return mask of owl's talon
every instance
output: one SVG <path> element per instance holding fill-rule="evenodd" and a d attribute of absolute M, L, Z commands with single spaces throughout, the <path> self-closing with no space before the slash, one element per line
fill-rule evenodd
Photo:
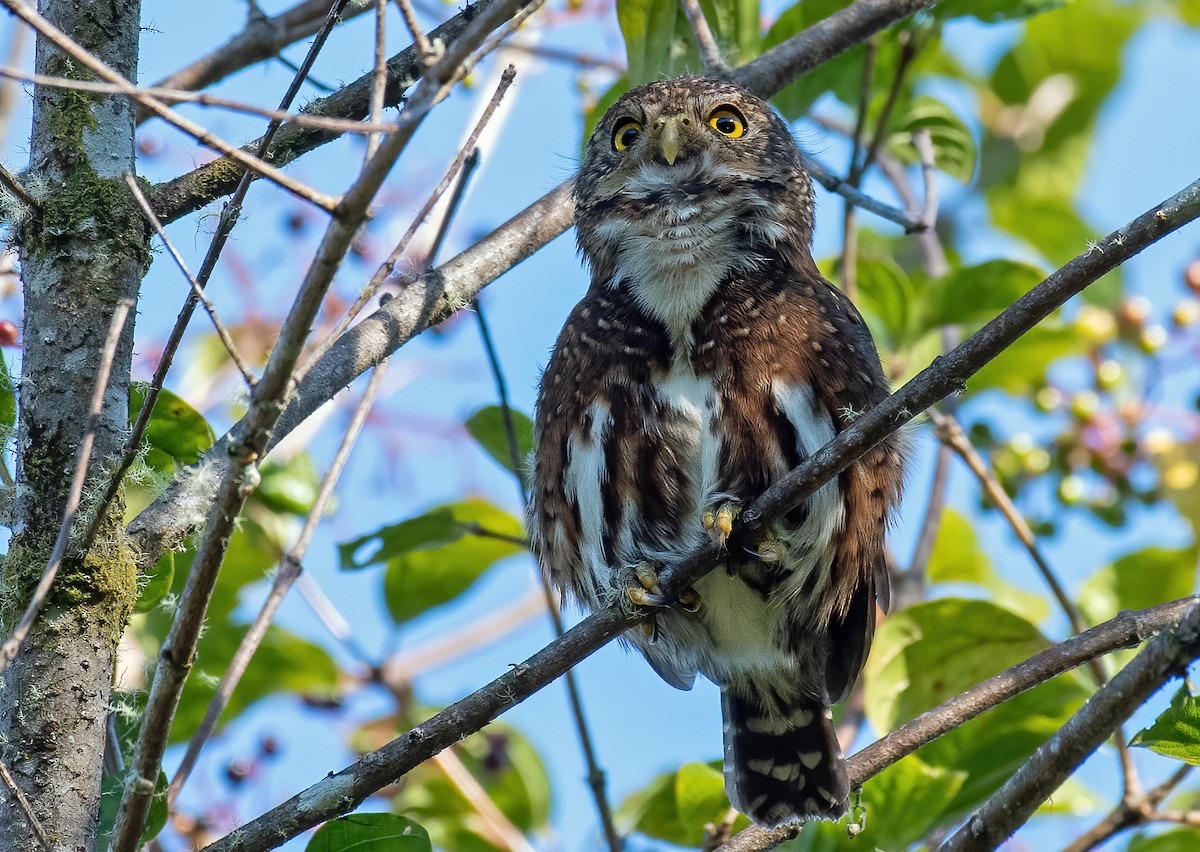
<path fill-rule="evenodd" d="M 778 564 L 784 562 L 787 556 L 787 548 L 783 541 L 769 534 L 758 542 L 756 549 L 746 548 L 747 552 L 754 556 L 763 562 L 771 564 Z"/>
<path fill-rule="evenodd" d="M 689 613 L 694 613 L 698 612 L 701 606 L 702 600 L 698 593 L 692 587 L 688 587 L 680 593 L 676 602 L 679 608 Z"/>
<path fill-rule="evenodd" d="M 728 538 L 732 531 L 734 521 L 741 511 L 741 507 L 735 503 L 729 502 L 718 505 L 715 509 L 709 509 L 703 512 L 701 518 L 702 526 L 708 534 L 713 543 L 720 547 L 724 547 Z"/>

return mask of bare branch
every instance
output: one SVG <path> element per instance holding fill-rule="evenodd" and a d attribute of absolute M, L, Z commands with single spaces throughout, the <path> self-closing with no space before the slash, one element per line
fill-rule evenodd
<path fill-rule="evenodd" d="M 681 6 L 697 44 L 698 50 L 706 73 L 712 76 L 721 76 L 728 67 L 722 58 L 721 53 L 698 0 L 679 0 Z"/>
<path fill-rule="evenodd" d="M 23 817 L 33 832 L 40 846 L 47 852 L 53 852 L 53 846 L 43 827 L 37 818 L 28 799 L 16 783 L 5 764 L 0 760 L 0 777 L 13 798 L 17 803 Z"/>
<path fill-rule="evenodd" d="M 939 848 L 939 852 L 962 852 L 993 849 L 1010 836 L 1112 732 L 1171 677 L 1182 672 L 1200 651 L 1200 604 L 1193 603 L 1176 629 L 1162 634 L 1086 702 L 1049 741 L 1042 745 L 1002 787 L 998 790 Z"/>
<path fill-rule="evenodd" d="M 246 632 L 221 678 L 200 724 L 190 740 L 186 751 L 169 785 L 167 795 L 168 806 L 173 803 L 190 775 L 204 745 L 210 737 L 241 678 L 266 634 L 268 628 L 285 596 L 302 572 L 302 563 L 317 526 L 324 515 L 337 483 L 369 413 L 386 370 L 386 362 L 374 371 L 359 403 L 355 408 L 340 445 L 320 484 L 318 492 L 295 542 L 280 562 L 267 597 L 258 614 Z"/>
<path fill-rule="evenodd" d="M 192 292 L 204 307 L 223 346 L 243 378 L 249 391 L 253 391 L 256 380 L 238 351 L 236 345 L 229 332 L 216 314 L 215 307 L 187 266 L 184 260 L 168 237 L 137 182 L 132 174 L 125 173 L 125 181 L 146 219 L 151 225 L 191 287 Z"/>
<path fill-rule="evenodd" d="M 128 315 L 134 304 L 133 299 L 123 298 L 117 302 L 101 353 L 84 433 L 76 450 L 74 468 L 62 519 L 54 545 L 43 573 L 23 614 L 12 634 L 0 648 L 0 675 L 16 657 L 45 602 L 67 551 L 74 523 L 79 507 L 97 429 L 102 413 L 104 397 L 117 349 Z"/>
<path fill-rule="evenodd" d="M 1187 616 L 1194 615 L 1200 603 L 1200 597 L 1194 596 L 1138 611 L 1124 611 L 1108 621 L 1042 652 L 992 677 L 911 720 L 848 759 L 849 782 L 852 788 L 860 786 L 873 776 L 937 738 L 1035 686 L 1108 653 L 1140 644 L 1152 636 L 1176 630 Z M 801 826 L 797 824 L 772 830 L 750 827 L 739 833 L 719 852 L 760 852 L 774 847 L 797 834 Z"/>
<path fill-rule="evenodd" d="M 26 189 L 15 176 L 11 174 L 7 168 L 0 164 L 0 186 L 7 190 L 23 204 L 27 208 L 31 211 L 36 211 L 39 207 L 36 201 L 31 197 Z"/>
<path fill-rule="evenodd" d="M 436 52 L 420 25 L 410 0 L 396 0 L 396 4 L 400 11 L 403 20 L 411 36 L 418 55 L 418 60 L 423 67 L 436 59 Z"/>
<path fill-rule="evenodd" d="M 165 104 L 192 103 L 207 107 L 221 108 L 291 123 L 301 127 L 338 133 L 368 134 L 391 131 L 393 124 L 371 121 L 358 121 L 259 107 L 237 100 L 201 93 L 194 93 L 183 90 L 153 87 L 141 87 L 136 91 L 145 97 L 157 99 Z M 0 78 L 13 79 L 45 87 L 131 97 L 125 87 L 116 84 L 81 80 L 33 73 L 10 67 L 0 67 Z"/>
<path fill-rule="evenodd" d="M 369 119 L 373 122 L 378 122 L 382 114 L 387 80 L 386 29 L 386 8 L 387 0 L 376 0 L 375 25 L 375 57 L 374 74 L 371 91 Z M 366 160 L 369 161 L 378 148 L 381 136 L 373 132 L 368 138 L 366 149 Z"/>
<path fill-rule="evenodd" d="M 1104 252 L 1087 251 L 1056 271 L 949 354 L 939 358 L 905 386 L 859 418 L 751 504 L 739 515 L 730 546 L 740 546 L 844 469 L 859 456 L 935 401 L 964 387 L 968 378 L 1069 298 L 1121 262 L 1200 215 L 1200 179 L 1107 237 Z M 367 795 L 451 743 L 484 725 L 500 712 L 544 685 L 636 621 L 638 616 L 611 608 L 594 613 L 520 666 L 347 769 L 328 778 L 219 841 L 212 849 L 269 847 L 317 823 L 356 806 Z M 668 596 L 690 586 L 719 563 L 721 556 L 715 547 L 699 547 L 679 563 L 667 566 L 659 578 Z"/>
<path fill-rule="evenodd" d="M 18 0 L 0 0 L 0 4 L 37 31 L 44 38 L 99 77 L 117 86 L 127 96 L 202 144 L 234 160 L 241 166 L 267 178 L 297 196 L 327 211 L 332 211 L 336 205 L 336 200 L 287 175 L 268 163 L 242 149 L 237 148 L 159 101 L 140 92 L 136 86 L 97 57 L 77 43 L 34 10 Z"/>

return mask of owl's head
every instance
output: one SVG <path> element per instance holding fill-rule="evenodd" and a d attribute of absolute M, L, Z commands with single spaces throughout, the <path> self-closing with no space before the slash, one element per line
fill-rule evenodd
<path fill-rule="evenodd" d="M 594 265 L 624 250 L 631 238 L 664 238 L 690 223 L 706 228 L 686 228 L 685 238 L 696 249 L 706 239 L 745 250 L 747 256 L 785 240 L 808 248 L 812 227 L 812 186 L 789 128 L 766 102 L 731 82 L 691 76 L 650 83 L 628 91 L 602 116 L 589 140 L 575 188 L 579 245 Z M 721 222 L 727 225 L 729 233 L 720 231 Z"/>

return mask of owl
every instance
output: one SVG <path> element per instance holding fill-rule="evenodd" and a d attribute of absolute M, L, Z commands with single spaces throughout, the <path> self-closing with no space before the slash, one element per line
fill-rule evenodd
<path fill-rule="evenodd" d="M 591 272 L 591 287 L 570 314 L 541 379 L 536 417 L 530 525 L 533 549 L 547 577 L 564 595 L 590 610 L 621 603 L 654 608 L 651 626 L 624 636 L 669 684 L 687 690 L 699 672 L 721 688 L 725 785 L 733 806 L 764 826 L 844 814 L 849 785 L 829 706 L 845 698 L 862 668 L 876 622 L 877 601 L 886 607 L 885 528 L 901 494 L 903 446 L 895 436 L 884 441 L 790 512 L 755 542 L 728 539 L 739 511 L 889 393 L 870 332 L 850 300 L 822 277 L 810 254 L 814 205 L 812 184 L 790 130 L 765 102 L 728 81 L 686 76 L 637 87 L 621 97 L 595 126 L 575 186 L 577 244 Z M 657 580 L 661 568 L 710 540 L 720 548 L 722 564 L 672 601 L 665 598 Z"/>

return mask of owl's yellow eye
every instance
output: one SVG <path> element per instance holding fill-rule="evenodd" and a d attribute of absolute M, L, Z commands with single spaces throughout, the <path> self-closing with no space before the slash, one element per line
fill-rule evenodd
<path fill-rule="evenodd" d="M 745 120 L 738 111 L 728 106 L 723 106 L 716 109 L 709 117 L 709 124 L 721 134 L 730 138 L 739 138 L 745 134 Z"/>
<path fill-rule="evenodd" d="M 626 119 L 619 122 L 614 130 L 613 141 L 613 146 L 616 151 L 624 151 L 633 145 L 640 135 L 642 128 L 641 122 L 631 119 Z"/>

